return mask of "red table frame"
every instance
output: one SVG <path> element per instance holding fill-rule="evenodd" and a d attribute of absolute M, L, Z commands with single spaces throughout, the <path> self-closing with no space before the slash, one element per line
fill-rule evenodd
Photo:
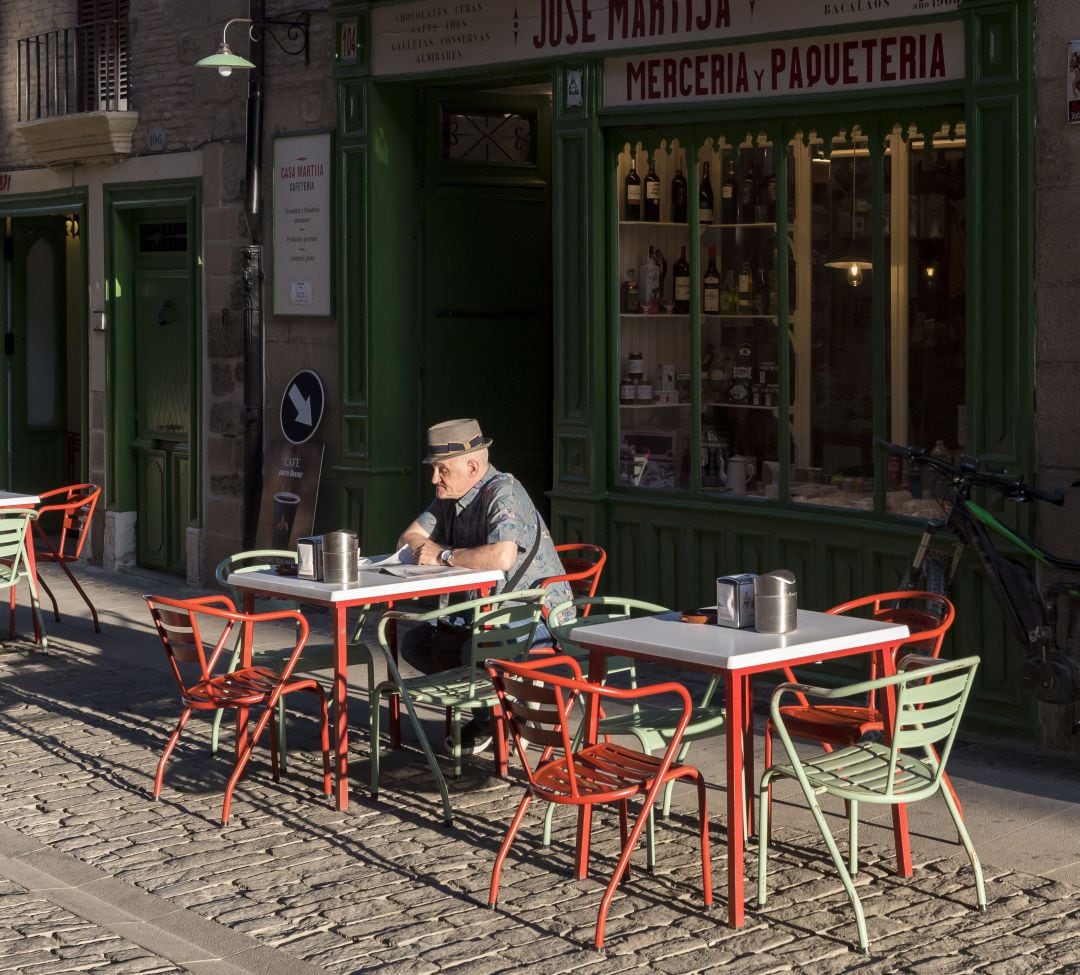
<path fill-rule="evenodd" d="M 754 770 L 752 678 L 755 674 L 866 653 L 878 653 L 880 673 L 888 677 L 895 673 L 895 651 L 907 638 L 883 642 L 879 639 L 863 645 L 837 650 L 794 656 L 782 661 L 736 668 L 711 667 L 678 661 L 678 667 L 723 675 L 725 689 L 726 723 L 727 815 L 728 917 L 731 927 L 740 928 L 744 923 L 744 820 L 752 833 L 753 827 L 752 805 Z M 589 643 L 585 630 L 576 638 L 589 652 L 589 680 L 597 682 L 604 678 L 606 656 L 629 657 L 670 666 L 673 662 L 664 656 L 626 648 L 611 648 Z M 894 805 L 892 811 L 898 875 L 910 877 L 912 869 L 906 805 Z M 884 713 L 886 733 L 892 727 L 895 715 L 895 697 L 890 687 L 885 696 Z M 589 715 L 590 728 L 596 728 L 596 713 Z M 578 860 L 578 876 L 583 876 L 584 865 Z M 579 834 L 579 855 L 582 848 Z"/>
<path fill-rule="evenodd" d="M 334 599 L 312 595 L 299 595 L 294 592 L 283 593 L 279 588 L 260 588 L 256 572 L 229 578 L 229 584 L 244 591 L 244 612 L 253 613 L 256 598 L 261 596 L 329 609 L 333 618 L 333 642 L 334 672 L 332 696 L 334 707 L 334 769 L 336 786 L 335 799 L 338 810 L 348 809 L 348 739 L 347 716 L 347 677 L 349 632 L 347 624 L 347 611 L 360 607 L 367 608 L 384 604 L 391 609 L 396 602 L 468 591 L 477 591 L 487 596 L 496 583 L 459 582 L 452 576 L 441 582 L 435 578 L 418 578 L 408 592 L 398 592 L 389 597 L 363 596 Z M 244 666 L 250 666 L 252 635 L 249 623 L 245 626 L 242 657 Z"/>

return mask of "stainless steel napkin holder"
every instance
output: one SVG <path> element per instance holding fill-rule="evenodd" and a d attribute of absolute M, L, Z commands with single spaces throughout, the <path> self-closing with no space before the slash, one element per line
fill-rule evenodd
<path fill-rule="evenodd" d="M 758 632 L 782 634 L 793 631 L 797 626 L 797 585 L 794 573 L 788 570 L 778 570 L 756 576 L 754 581 L 755 627 Z"/>
<path fill-rule="evenodd" d="M 718 577 L 716 581 L 717 593 L 717 624 L 731 628 L 752 628 L 755 623 L 755 597 L 754 583 L 755 577 L 751 572 L 742 574 Z"/>
<path fill-rule="evenodd" d="M 317 581 L 322 579 L 322 535 L 301 537 L 297 541 L 297 578 Z"/>

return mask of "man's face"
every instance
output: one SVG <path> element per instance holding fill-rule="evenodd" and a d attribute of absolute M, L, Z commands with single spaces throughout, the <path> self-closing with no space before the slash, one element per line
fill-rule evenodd
<path fill-rule="evenodd" d="M 435 487 L 436 497 L 441 500 L 457 500 L 470 490 L 476 481 L 479 470 L 479 464 L 474 456 L 467 455 L 438 462 L 432 465 L 432 483 Z"/>

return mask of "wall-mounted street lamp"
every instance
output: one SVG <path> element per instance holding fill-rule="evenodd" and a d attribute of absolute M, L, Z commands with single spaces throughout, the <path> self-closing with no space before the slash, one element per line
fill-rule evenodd
<path fill-rule="evenodd" d="M 229 77 L 234 70 L 249 70 L 255 67 L 254 63 L 234 53 L 227 43 L 227 33 L 230 26 L 236 23 L 247 23 L 250 41 L 257 43 L 263 35 L 268 34 L 282 52 L 291 55 L 304 55 L 305 64 L 309 64 L 309 31 L 310 13 L 305 11 L 286 15 L 282 18 L 268 19 L 233 18 L 224 25 L 222 41 L 217 52 L 196 62 L 196 66 L 215 68 L 222 77 Z"/>

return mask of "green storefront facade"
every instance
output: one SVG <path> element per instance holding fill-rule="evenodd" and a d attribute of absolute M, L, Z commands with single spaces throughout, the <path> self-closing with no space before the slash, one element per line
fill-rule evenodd
<path fill-rule="evenodd" d="M 342 514 L 371 548 L 389 544 L 428 494 L 416 447 L 427 422 L 475 413 L 496 440 L 494 461 L 546 496 L 555 539 L 596 541 L 610 552 L 603 589 L 685 607 L 706 602 L 717 574 L 790 567 L 799 578 L 800 604 L 813 609 L 897 585 L 919 535 L 920 492 L 870 446 L 873 435 L 963 450 L 1010 471 L 1034 470 L 1033 13 L 1029 3 L 968 0 L 938 4 L 860 1 L 798 6 L 798 23 L 760 3 L 635 4 L 333 4 L 338 104 L 339 290 Z M 974 564 L 959 579 L 954 643 L 984 658 L 972 722 L 1000 731 L 1028 734 L 1036 727 L 1035 706 L 1019 685 L 1019 655 Z M 651 315 L 627 298 L 627 274 L 654 241 L 662 244 L 667 278 Z M 657 226 L 627 216 L 627 175 L 632 157 L 648 202 L 653 166 L 662 178 Z M 845 242 L 861 247 L 868 271 L 857 289 L 821 259 Z M 739 290 L 720 284 L 721 309 L 709 305 L 710 247 Z M 702 205 L 703 160 L 712 160 L 715 220 Z M 428 42 L 448 23 L 461 43 L 448 53 Z M 722 480 L 733 456 L 750 460 L 748 479 Z M 689 205 L 682 215 L 671 173 L 685 179 Z M 631 357 L 646 360 L 646 377 L 628 375 Z M 729 171 L 758 193 L 726 184 Z"/>

